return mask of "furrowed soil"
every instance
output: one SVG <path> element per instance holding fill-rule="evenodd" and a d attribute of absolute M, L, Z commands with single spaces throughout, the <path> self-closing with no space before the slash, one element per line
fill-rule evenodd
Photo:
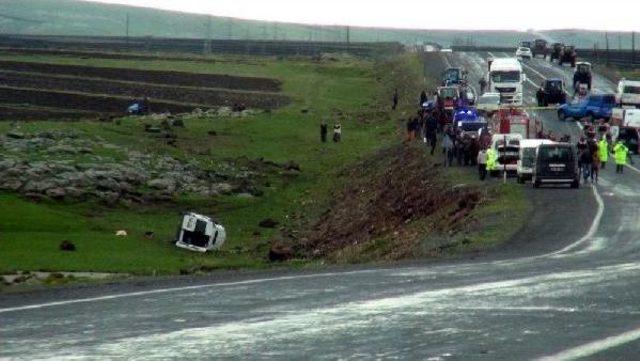
<path fill-rule="evenodd" d="M 139 70 L 123 68 L 109 68 L 68 65 L 59 65 L 39 63 L 4 61 L 0 61 L 0 69 L 22 72 L 33 72 L 38 73 L 66 75 L 81 77 L 103 78 L 105 79 L 184 86 L 218 88 L 241 90 L 276 92 L 281 91 L 281 81 L 265 78 L 193 73 L 174 71 Z"/>
<path fill-rule="evenodd" d="M 69 109 L 87 110 L 95 112 L 106 113 L 115 115 L 120 114 L 130 105 L 131 100 L 127 98 L 117 98 L 109 96 L 68 93 L 62 92 L 43 91 L 32 89 L 26 89 L 6 88 L 0 87 L 0 98 L 4 103 L 32 105 L 43 107 L 63 107 Z M 192 106 L 168 103 L 152 100 L 149 103 L 151 109 L 155 112 L 159 112 L 184 113 L 192 111 L 199 106 Z M 11 118 L 3 114 L 0 119 L 11 120 Z"/>
<path fill-rule="evenodd" d="M 136 98 L 148 97 L 156 101 L 161 100 L 215 106 L 232 106 L 238 103 L 251 108 L 271 109 L 283 106 L 289 103 L 289 99 L 282 95 L 256 92 L 249 93 L 234 91 L 204 89 L 184 88 L 177 86 L 158 86 L 151 84 L 146 84 L 71 77 L 57 77 L 40 74 L 14 73 L 15 72 L 4 73 L 0 72 L 0 84 L 4 86 L 48 90 L 68 91 L 92 94 L 114 94 Z"/>

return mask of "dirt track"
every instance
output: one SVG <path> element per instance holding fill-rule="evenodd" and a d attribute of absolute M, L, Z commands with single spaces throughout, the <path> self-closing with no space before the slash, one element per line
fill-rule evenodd
<path fill-rule="evenodd" d="M 238 90 L 243 90 L 277 92 L 281 91 L 281 82 L 274 79 L 251 77 L 242 77 L 225 75 L 192 73 L 171 71 L 162 71 L 140 70 L 121 68 L 110 68 L 52 64 L 25 62 L 0 61 L 0 69 L 22 72 L 31 72 L 49 74 L 57 74 L 81 77 L 91 77 L 108 79 L 183 86 L 219 88 Z"/>
<path fill-rule="evenodd" d="M 0 72 L 0 85 L 5 86 L 49 90 L 72 91 L 93 94 L 113 94 L 135 98 L 149 97 L 154 100 L 201 104 L 211 106 L 232 106 L 239 103 L 251 108 L 275 108 L 288 104 L 288 98 L 282 95 L 254 92 L 256 93 L 247 93 L 219 90 L 196 89 L 162 86 L 156 86 L 149 84 L 124 83 L 116 81 L 73 78 L 63 78 L 32 74 L 6 73 Z M 124 111 L 125 107 L 120 110 Z"/>

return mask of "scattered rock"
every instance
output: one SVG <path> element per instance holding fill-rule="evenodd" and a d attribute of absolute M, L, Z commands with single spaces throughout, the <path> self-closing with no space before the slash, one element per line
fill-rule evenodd
<path fill-rule="evenodd" d="M 280 223 L 270 218 L 268 218 L 261 221 L 260 220 L 259 227 L 264 228 L 274 228 Z"/>
<path fill-rule="evenodd" d="M 208 135 L 211 136 L 216 136 L 218 135 L 216 131 L 212 130 L 210 130 L 209 132 L 208 130 Z"/>
<path fill-rule="evenodd" d="M 62 251 L 74 251 L 76 250 L 76 246 L 70 241 L 68 240 L 64 240 L 60 243 L 59 248 Z"/>
<path fill-rule="evenodd" d="M 290 171 L 301 171 L 300 165 L 298 163 L 291 161 L 284 163 L 283 166 L 284 169 Z"/>
<path fill-rule="evenodd" d="M 46 191 L 46 195 L 51 198 L 57 200 L 64 199 L 66 195 L 66 191 L 62 188 L 51 188 Z"/>
<path fill-rule="evenodd" d="M 144 237 L 148 239 L 153 239 L 155 236 L 155 232 L 150 231 L 146 231 L 148 232 L 145 232 Z"/>
<path fill-rule="evenodd" d="M 128 234 L 126 230 L 118 230 L 115 235 L 118 237 L 124 237 L 128 236 Z"/>
<path fill-rule="evenodd" d="M 293 250 L 291 247 L 282 244 L 276 243 L 270 249 L 268 253 L 268 258 L 270 262 L 282 262 L 287 261 L 292 259 L 294 255 Z"/>
<path fill-rule="evenodd" d="M 25 137 L 25 135 L 23 133 L 15 131 L 10 131 L 6 133 L 6 135 L 7 137 L 13 139 L 24 139 Z"/>

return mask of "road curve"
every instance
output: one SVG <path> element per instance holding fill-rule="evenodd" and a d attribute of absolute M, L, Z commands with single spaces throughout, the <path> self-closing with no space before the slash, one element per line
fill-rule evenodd
<path fill-rule="evenodd" d="M 587 185 L 579 190 L 555 189 L 528 190 L 538 207 L 530 222 L 516 239 L 495 255 L 448 263 L 404 264 L 385 267 L 359 267 L 321 271 L 215 275 L 205 278 L 190 278 L 61 289 L 56 291 L 0 296 L 0 357 L 30 360 L 67 358 L 82 359 L 108 358 L 119 359 L 417 359 L 428 360 L 601 359 L 634 359 L 640 346 L 640 312 L 637 305 L 640 294 L 640 247 L 638 243 L 640 194 L 636 191 L 640 180 L 640 170 L 627 169 L 624 175 L 615 174 L 611 162 L 596 186 Z M 535 90 L 536 78 L 565 72 L 536 58 L 525 67 L 532 82 L 524 91 L 530 96 Z M 482 74 L 485 54 L 454 53 L 449 61 L 466 66 L 475 80 Z M 556 120 L 552 111 L 537 114 L 548 128 L 577 135 L 577 125 Z"/>

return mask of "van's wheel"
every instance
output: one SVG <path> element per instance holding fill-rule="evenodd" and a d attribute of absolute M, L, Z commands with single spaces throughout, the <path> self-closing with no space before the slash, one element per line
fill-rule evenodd
<path fill-rule="evenodd" d="M 580 182 L 578 180 L 574 180 L 571 184 L 571 188 L 578 189 L 580 185 Z"/>
<path fill-rule="evenodd" d="M 559 110 L 557 114 L 558 114 L 558 119 L 562 121 L 563 121 L 567 118 L 565 112 L 563 110 Z"/>
<path fill-rule="evenodd" d="M 524 184 L 525 183 L 523 178 L 520 176 L 518 176 L 517 179 L 517 183 L 522 184 Z"/>
<path fill-rule="evenodd" d="M 541 184 L 540 181 L 534 178 L 532 181 L 532 184 L 533 188 L 539 188 Z"/>

